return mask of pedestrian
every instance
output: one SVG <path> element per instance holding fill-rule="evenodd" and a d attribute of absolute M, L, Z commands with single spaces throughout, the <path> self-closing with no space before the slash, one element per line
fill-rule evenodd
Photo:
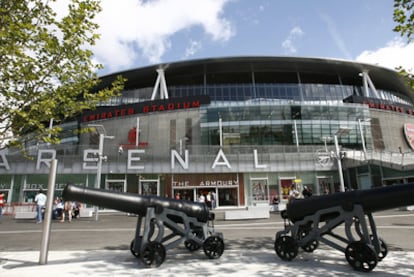
<path fill-rule="evenodd" d="M 300 193 L 299 192 L 296 188 L 296 185 L 294 184 L 292 184 L 289 191 L 288 202 L 288 203 L 290 202 L 294 199 L 296 199 L 300 197 Z"/>
<path fill-rule="evenodd" d="M 200 193 L 202 194 L 199 195 L 198 202 L 203 203 L 205 203 L 205 198 L 204 194 Z"/>
<path fill-rule="evenodd" d="M 302 192 L 302 194 L 304 197 L 305 198 L 311 197 L 312 195 L 312 190 L 306 186 L 304 186 L 304 188 Z"/>
<path fill-rule="evenodd" d="M 57 196 L 56 203 L 57 203 L 56 206 L 56 219 L 61 219 L 62 217 L 62 216 L 64 209 L 64 203 L 62 199 L 58 197 Z"/>
<path fill-rule="evenodd" d="M 43 211 L 45 207 L 46 203 L 47 197 L 43 192 L 43 189 L 39 189 L 38 193 L 35 197 L 36 208 L 37 213 L 36 222 L 39 223 L 37 224 L 42 223 L 43 215 Z"/>
<path fill-rule="evenodd" d="M 216 195 L 215 191 L 211 191 L 211 208 L 214 209 L 216 208 Z"/>
<path fill-rule="evenodd" d="M 0 223 L 2 220 L 2 216 L 3 212 L 2 209 L 3 211 L 4 201 L 4 196 L 5 196 L 3 192 L 1 192 L 0 195 Z"/>
<path fill-rule="evenodd" d="M 62 213 L 61 221 L 59 222 L 65 222 L 65 218 L 67 217 L 67 222 L 70 223 L 72 219 L 72 202 L 70 201 L 65 201 L 64 204 L 64 209 Z"/>

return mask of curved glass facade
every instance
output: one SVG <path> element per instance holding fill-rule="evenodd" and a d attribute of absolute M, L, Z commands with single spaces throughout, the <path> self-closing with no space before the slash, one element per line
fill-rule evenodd
<path fill-rule="evenodd" d="M 219 207 L 270 204 L 274 197 L 285 202 L 290 185 L 295 184 L 300 188 L 306 185 L 317 194 L 336 192 L 342 188 L 338 164 L 342 162 L 345 187 L 349 189 L 364 189 L 397 181 L 414 180 L 414 162 L 406 166 L 408 154 L 411 150 L 403 131 L 406 123 L 414 124 L 413 100 L 396 73 L 386 69 L 348 62 L 297 58 L 256 58 L 252 57 L 194 61 L 185 63 L 171 63 L 164 73 L 167 91 L 162 94 L 157 84 L 156 66 L 122 73 L 129 79 L 121 96 L 113 98 L 93 111 L 88 111 L 72 122 L 63 124 L 62 145 L 54 146 L 27 140 L 27 152 L 33 159 L 29 161 L 12 149 L 1 156 L 0 172 L 9 201 L 27 201 L 36 189 L 46 183 L 51 158 L 58 158 L 58 191 L 75 176 L 77 184 L 137 193 L 173 196 L 179 194 L 185 199 L 196 200 L 200 194 L 217 193 Z M 101 170 L 101 184 L 95 184 L 97 171 L 97 150 L 101 145 L 105 158 Z M 79 129 L 97 125 L 95 132 L 79 133 Z M 98 134 L 103 132 L 109 137 L 101 142 Z M 102 78 L 104 83 L 116 74 Z M 369 75 L 359 76 L 366 69 Z M 337 132 L 346 129 L 346 135 Z"/>
<path fill-rule="evenodd" d="M 226 105 L 230 102 L 237 101 L 254 101 L 268 100 L 310 102 L 324 103 L 328 102 L 337 101 L 341 102 L 346 98 L 353 95 L 364 97 L 370 97 L 396 104 L 400 104 L 411 105 L 411 101 L 408 96 L 401 95 L 395 92 L 380 90 L 374 95 L 369 92 L 364 95 L 362 86 L 354 86 L 334 84 L 270 84 L 223 84 L 203 86 L 183 86 L 169 87 L 168 90 L 170 97 L 178 97 L 176 98 L 198 95 L 208 95 L 218 105 Z M 120 97 L 116 97 L 107 102 L 102 104 L 113 106 L 114 105 L 137 103 L 150 100 L 154 88 L 147 88 L 128 90 L 124 91 Z"/>

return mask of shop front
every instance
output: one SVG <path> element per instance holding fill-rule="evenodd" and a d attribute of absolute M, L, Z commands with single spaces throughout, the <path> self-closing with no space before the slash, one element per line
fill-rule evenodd
<path fill-rule="evenodd" d="M 215 207 L 227 207 L 244 205 L 244 189 L 243 178 L 237 174 L 198 174 L 186 175 L 173 175 L 169 176 L 166 185 L 166 191 L 170 193 L 175 199 L 183 199 L 193 201 L 205 201 L 207 205 L 211 205 L 212 200 L 215 200 Z"/>

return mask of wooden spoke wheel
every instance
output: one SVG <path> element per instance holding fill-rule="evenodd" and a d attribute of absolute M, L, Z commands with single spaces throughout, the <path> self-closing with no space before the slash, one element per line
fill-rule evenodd
<path fill-rule="evenodd" d="M 319 245 L 319 242 L 316 240 L 312 240 L 310 241 L 304 246 L 302 246 L 302 248 L 305 252 L 309 252 L 310 253 L 317 249 Z"/>
<path fill-rule="evenodd" d="M 185 241 L 184 244 L 187 249 L 192 252 L 197 250 L 201 248 L 201 244 L 200 246 L 198 243 L 191 239 L 189 239 Z"/>
<path fill-rule="evenodd" d="M 359 242 L 353 242 L 348 245 L 345 251 L 345 255 L 348 262 L 354 269 L 360 271 L 365 272 L 369 272 L 373 270 L 377 264 L 377 255 L 375 251 L 372 246 L 362 242 L 358 241 Z"/>
<path fill-rule="evenodd" d="M 141 254 L 141 259 L 146 266 L 151 267 L 159 267 L 164 261 L 166 256 L 166 252 L 165 248 L 161 243 L 157 242 L 149 242 L 149 243 L 145 245 Z"/>
<path fill-rule="evenodd" d="M 388 252 L 388 248 L 387 245 L 382 239 L 378 238 L 379 242 L 380 251 L 381 252 L 377 253 L 378 261 L 382 261 L 386 256 Z M 370 238 L 373 243 L 373 241 L 374 239 L 372 234 L 371 236 L 370 234 Z"/>
<path fill-rule="evenodd" d="M 283 235 L 285 236 L 283 236 L 278 237 L 275 241 L 274 248 L 276 253 L 282 260 L 289 261 L 293 260 L 297 255 L 298 253 L 298 246 L 297 241 L 290 236 Z"/>
<path fill-rule="evenodd" d="M 207 257 L 211 259 L 216 259 L 220 257 L 223 254 L 224 250 L 224 243 L 222 238 L 218 236 L 210 236 L 204 241 L 203 246 L 204 251 Z"/>
<path fill-rule="evenodd" d="M 136 256 L 134 257 L 139 258 L 140 255 L 138 251 L 137 253 L 134 249 L 135 240 L 134 238 L 131 242 L 130 246 L 130 250 L 133 256 Z"/>

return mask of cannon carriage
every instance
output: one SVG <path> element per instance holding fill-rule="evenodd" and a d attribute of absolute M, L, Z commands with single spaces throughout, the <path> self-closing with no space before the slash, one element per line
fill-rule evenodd
<path fill-rule="evenodd" d="M 373 215 L 376 212 L 414 204 L 414 184 L 405 184 L 357 191 L 341 192 L 329 195 L 313 196 L 306 199 L 295 199 L 288 203 L 287 208 L 281 214 L 285 222 L 284 230 L 276 232 L 274 247 L 276 253 L 282 260 L 291 261 L 297 256 L 300 249 L 310 253 L 316 250 L 321 242 L 344 253 L 347 261 L 355 270 L 366 272 L 372 271 L 381 260 L 387 255 L 388 249 L 386 244 L 378 235 Z M 345 228 L 338 232 L 340 226 Z"/>
<path fill-rule="evenodd" d="M 213 259 L 219 258 L 224 252 L 224 243 L 222 234 L 214 232 L 214 213 L 210 212 L 206 204 L 155 196 L 146 196 L 129 193 L 114 192 L 114 191 L 83 187 L 69 184 L 64 188 L 63 197 L 65 201 L 77 201 L 103 207 L 117 210 L 136 215 L 138 216 L 135 235 L 130 244 L 130 250 L 133 256 L 140 259 L 146 266 L 155 267 L 159 266 L 164 262 L 166 255 L 166 251 L 175 247 L 184 242 L 185 247 L 192 252 L 203 248 L 205 254 L 208 258 Z"/>

